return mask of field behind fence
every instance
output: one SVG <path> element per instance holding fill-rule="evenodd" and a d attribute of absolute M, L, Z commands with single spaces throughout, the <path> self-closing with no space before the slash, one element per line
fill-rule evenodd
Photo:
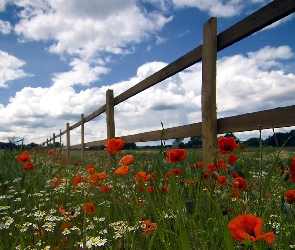
<path fill-rule="evenodd" d="M 164 129 L 165 139 L 185 138 L 193 136 L 202 136 L 203 143 L 202 148 L 204 165 L 207 166 L 211 161 L 217 145 L 217 134 L 232 132 L 239 132 L 256 130 L 260 124 L 261 129 L 286 127 L 295 125 L 295 105 L 239 115 L 225 118 L 217 119 L 216 90 L 217 52 L 222 50 L 275 22 L 295 12 L 295 0 L 274 0 L 265 6 L 219 34 L 217 34 L 217 18 L 213 17 L 208 20 L 203 26 L 203 44 L 197 47 L 152 75 L 115 97 L 112 90 L 109 89 L 106 93 L 106 103 L 89 115 L 85 117 L 81 113 L 81 120 L 72 125 L 66 123 L 66 129 L 58 134 L 54 134 L 42 144 L 48 147 L 51 143 L 55 148 L 55 141 L 58 137 L 61 143 L 61 136 L 66 134 L 66 145 L 67 157 L 69 158 L 71 149 L 81 149 L 81 157 L 84 158 L 84 148 L 87 147 L 105 145 L 106 141 L 111 138 L 116 137 L 115 128 L 115 118 L 114 107 L 130 98 L 195 64 L 202 61 L 202 91 L 201 89 L 202 118 L 201 122 L 175 127 Z M 89 121 L 104 113 L 106 111 L 106 120 L 107 138 L 100 140 L 89 142 L 84 142 L 84 124 Z M 162 130 L 157 130 L 148 132 L 130 135 L 120 136 L 127 143 L 156 141 L 161 139 Z M 70 145 L 70 131 L 80 126 L 81 128 L 81 143 L 76 145 Z"/>

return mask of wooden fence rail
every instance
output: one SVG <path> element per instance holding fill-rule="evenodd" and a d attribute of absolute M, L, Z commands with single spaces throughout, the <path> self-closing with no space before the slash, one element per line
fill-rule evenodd
<path fill-rule="evenodd" d="M 183 138 L 194 136 L 202 136 L 203 140 L 203 158 L 205 165 L 209 164 L 213 156 L 213 151 L 217 141 L 217 134 L 229 132 L 238 132 L 254 130 L 260 125 L 264 129 L 274 127 L 286 127 L 295 125 L 295 106 L 285 107 L 218 119 L 216 111 L 216 64 L 217 52 L 222 50 L 275 22 L 295 12 L 295 0 L 274 0 L 265 6 L 224 31 L 217 35 L 217 18 L 210 18 L 204 25 L 203 38 L 203 44 L 197 47 L 147 78 L 115 97 L 112 90 L 108 90 L 106 94 L 106 103 L 88 116 L 81 115 L 81 120 L 71 126 L 67 123 L 65 131 L 60 131 L 58 135 L 53 134 L 52 138 L 46 140 L 42 145 L 47 145 L 59 137 L 61 143 L 61 136 L 66 134 L 67 142 L 67 157 L 70 157 L 70 149 L 81 148 L 81 152 L 82 160 L 84 157 L 84 147 L 105 145 L 106 140 L 115 137 L 114 106 L 149 88 L 198 62 L 202 61 L 202 122 L 171 128 L 164 129 L 166 139 Z M 84 143 L 84 124 L 98 116 L 106 111 L 107 119 L 107 139 Z M 127 142 L 143 142 L 160 140 L 162 130 L 157 130 L 138 134 L 121 136 Z M 70 146 L 70 131 L 81 126 L 81 144 Z"/>

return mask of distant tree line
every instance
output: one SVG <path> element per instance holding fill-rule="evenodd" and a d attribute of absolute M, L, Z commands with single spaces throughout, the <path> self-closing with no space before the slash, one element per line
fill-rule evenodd
<path fill-rule="evenodd" d="M 263 138 L 261 141 L 263 146 L 280 147 L 284 145 L 284 143 L 286 147 L 295 147 L 295 130 L 290 130 L 292 131 L 284 133 L 282 132 L 274 133 L 273 135 L 264 140 Z M 227 133 L 223 136 L 228 137 L 234 137 L 237 143 L 241 143 L 244 147 L 258 147 L 260 144 L 260 138 L 249 138 L 248 140 L 244 141 L 241 142 L 233 133 Z M 194 137 L 190 137 L 190 139 L 187 143 L 183 143 L 183 142 L 179 144 L 179 148 L 201 148 L 202 146 L 202 137 L 200 136 L 192 136 Z"/>

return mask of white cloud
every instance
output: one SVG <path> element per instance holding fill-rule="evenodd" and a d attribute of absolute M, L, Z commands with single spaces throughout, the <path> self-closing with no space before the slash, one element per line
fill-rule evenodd
<path fill-rule="evenodd" d="M 228 17 L 236 15 L 238 15 L 241 11 L 244 6 L 244 1 L 238 0 L 229 0 L 225 1 L 217 0 L 172 0 L 172 1 L 176 8 L 193 7 L 200 9 L 201 11 L 208 12 L 210 16 L 221 17 Z"/>
<path fill-rule="evenodd" d="M 67 85 L 71 86 L 77 84 L 83 85 L 85 86 L 89 86 L 89 84 L 95 81 L 99 80 L 99 75 L 107 73 L 109 70 L 106 68 L 101 66 L 97 66 L 91 67 L 88 62 L 84 62 L 76 58 L 77 59 L 73 59 L 71 63 L 69 64 L 72 68 L 72 70 L 67 72 L 61 73 L 56 73 L 53 79 L 54 85 L 55 83 L 55 87 Z"/>
<path fill-rule="evenodd" d="M 15 80 L 21 78 L 27 77 L 32 75 L 28 73 L 26 73 L 21 69 L 20 68 L 24 66 L 26 64 L 25 61 L 19 59 L 11 55 L 10 55 L 6 52 L 0 50 L 0 88 L 2 87 L 7 88 L 8 86 L 7 82 Z"/>
<path fill-rule="evenodd" d="M 76 93 L 73 86 L 76 82 L 72 80 L 72 84 L 61 84 L 61 79 L 66 76 L 61 74 L 59 79 L 54 77 L 52 86 L 48 88 L 35 88 L 27 87 L 16 93 L 15 97 L 10 99 L 10 103 L 6 107 L 0 106 L 1 127 L 0 138 L 7 138 L 13 136 L 21 138 L 27 134 L 26 142 L 42 142 L 47 138 L 64 130 L 67 121 L 72 125 L 80 120 L 80 114 L 88 115 L 105 104 L 105 94 L 108 89 L 113 89 L 115 97 L 167 65 L 163 62 L 148 62 L 139 67 L 135 76 L 127 80 L 103 87 L 92 87 Z M 275 48 L 267 46 L 257 51 L 250 52 L 246 55 L 237 55 L 221 58 L 218 62 L 218 118 L 230 116 L 283 106 L 293 105 L 295 93 L 295 75 L 291 73 L 286 74 L 279 61 L 287 59 L 294 54 L 288 46 L 283 46 Z M 165 128 L 193 123 L 201 121 L 201 64 L 199 63 L 186 70 L 152 87 L 116 106 L 115 111 L 116 136 L 127 135 L 161 129 L 161 121 Z M 106 128 L 105 115 L 101 115 L 85 125 L 86 136 L 85 141 L 87 142 L 106 138 Z M 73 72 L 76 66 L 76 73 L 85 69 L 89 75 L 88 80 L 82 83 L 86 85 L 100 73 L 100 67 L 97 73 L 80 61 L 73 61 Z M 80 139 L 80 128 L 71 131 L 71 144 L 78 144 Z M 257 132 L 246 132 L 238 135 L 244 140 L 245 135 L 258 137 Z M 70 74 L 69 79 L 75 79 Z M 271 134 L 267 130 L 266 135 Z"/>
<path fill-rule="evenodd" d="M 11 32 L 12 28 L 11 24 L 7 21 L 0 20 L 0 32 L 5 35 L 9 34 Z"/>
<path fill-rule="evenodd" d="M 80 58 L 90 58 L 95 57 L 102 52 L 108 52 L 116 54 L 132 53 L 132 44 L 141 42 L 142 40 L 149 39 L 150 34 L 154 33 L 161 29 L 164 25 L 172 20 L 172 17 L 166 17 L 158 12 L 143 12 L 136 4 L 134 0 L 124 1 L 117 0 L 111 1 L 98 1 L 94 0 L 80 1 L 66 1 L 52 0 L 47 2 L 49 4 L 43 6 L 40 4 L 36 6 L 32 3 L 29 5 L 23 1 L 17 3 L 25 8 L 21 14 L 22 19 L 15 27 L 16 34 L 21 35 L 24 41 L 28 40 L 45 41 L 52 41 L 53 43 L 50 48 L 51 52 L 60 54 L 67 53 L 71 55 L 79 55 Z"/>

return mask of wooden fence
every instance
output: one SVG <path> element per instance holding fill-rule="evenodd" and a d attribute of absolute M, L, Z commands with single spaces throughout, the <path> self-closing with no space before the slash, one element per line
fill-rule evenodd
<path fill-rule="evenodd" d="M 217 134 L 232 132 L 239 132 L 256 130 L 260 124 L 263 129 L 275 127 L 286 127 L 295 125 L 295 106 L 282 107 L 274 109 L 217 119 L 216 90 L 216 68 L 217 52 L 218 52 L 245 38 L 271 24 L 287 16 L 295 11 L 295 0 L 275 0 L 224 31 L 217 35 L 217 19 L 213 17 L 206 22 L 203 27 L 203 44 L 192 50 L 157 72 L 115 97 L 112 90 L 106 91 L 106 104 L 87 116 L 81 115 L 81 120 L 71 126 L 67 122 L 65 131 L 60 131 L 58 135 L 54 135 L 41 144 L 47 146 L 52 142 L 55 147 L 55 139 L 59 137 L 61 143 L 61 136 L 66 134 L 66 143 L 67 157 L 70 158 L 70 149 L 80 148 L 82 160 L 84 157 L 84 147 L 104 145 L 108 139 L 115 137 L 114 106 L 149 88 L 198 62 L 202 61 L 202 122 L 190 124 L 178 127 L 168 128 L 164 130 L 166 139 L 185 138 L 193 136 L 202 136 L 203 146 L 202 144 L 203 160 L 206 167 L 211 162 L 217 142 Z M 100 115 L 106 111 L 107 121 L 107 139 L 84 143 L 84 124 L 89 121 Z M 160 140 L 162 130 L 157 130 L 138 134 L 122 136 L 126 143 L 144 142 Z M 70 131 L 81 126 L 81 144 L 70 146 Z"/>

